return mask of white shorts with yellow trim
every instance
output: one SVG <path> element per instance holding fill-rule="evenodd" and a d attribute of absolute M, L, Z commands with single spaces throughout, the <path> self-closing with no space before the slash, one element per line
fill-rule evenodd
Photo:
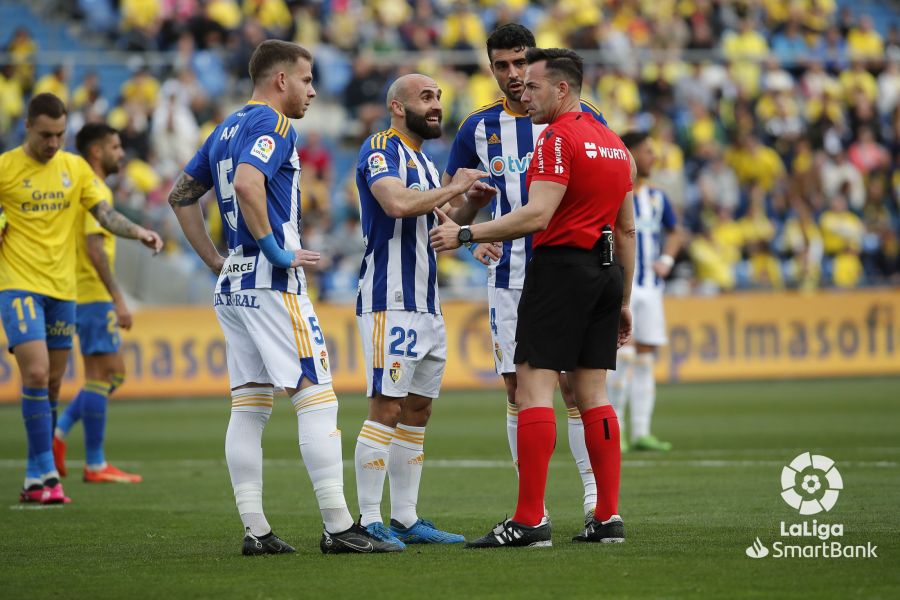
<path fill-rule="evenodd" d="M 516 347 L 515 339 L 518 316 L 518 307 L 522 293 L 522 289 L 497 288 L 488 286 L 489 319 L 493 346 L 492 350 L 497 374 L 516 373 L 514 358 Z"/>
<path fill-rule="evenodd" d="M 367 313 L 357 317 L 366 364 L 367 392 L 369 398 L 379 394 L 390 397 L 404 397 L 410 393 L 430 398 L 438 398 L 446 363 L 447 350 L 445 325 L 442 315 L 393 310 Z"/>
<path fill-rule="evenodd" d="M 332 379 L 324 336 L 312 305 L 307 296 L 267 289 L 253 289 L 226 293 L 214 293 L 215 312 L 225 337 L 230 384 L 233 388 L 249 383 L 267 383 L 279 388 L 298 388 L 305 377 L 314 384 L 330 384 Z"/>

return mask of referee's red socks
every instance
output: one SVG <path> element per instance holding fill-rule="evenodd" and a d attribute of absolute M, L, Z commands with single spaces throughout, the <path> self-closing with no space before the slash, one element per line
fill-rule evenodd
<path fill-rule="evenodd" d="M 513 521 L 528 526 L 538 526 L 544 515 L 544 498 L 549 462 L 555 446 L 556 438 L 556 422 L 554 410 L 550 407 L 533 407 L 519 411 L 517 433 L 519 480 L 519 491 L 517 507 Z"/>
<path fill-rule="evenodd" d="M 605 521 L 618 512 L 617 506 L 620 482 L 621 451 L 619 426 L 616 414 L 611 405 L 604 405 L 581 413 L 586 445 L 597 487 L 597 504 L 595 510 L 595 520 Z"/>

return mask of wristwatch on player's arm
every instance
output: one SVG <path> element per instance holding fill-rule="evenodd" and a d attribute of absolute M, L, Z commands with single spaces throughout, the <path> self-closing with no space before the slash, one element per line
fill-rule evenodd
<path fill-rule="evenodd" d="M 468 248 L 471 247 L 473 236 L 472 232 L 469 225 L 463 225 L 460 229 L 457 236 L 459 242 L 464 245 Z"/>

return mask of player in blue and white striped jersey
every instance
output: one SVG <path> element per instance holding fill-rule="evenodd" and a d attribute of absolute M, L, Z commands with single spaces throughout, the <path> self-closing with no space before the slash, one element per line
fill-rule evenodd
<path fill-rule="evenodd" d="M 444 177 L 447 181 L 460 167 L 480 167 L 490 172 L 492 185 L 498 190 L 491 215 L 497 219 L 527 204 L 526 175 L 536 141 L 548 125 L 533 124 L 520 100 L 524 90 L 525 50 L 535 45 L 534 35 L 526 28 L 515 23 L 499 26 L 487 39 L 487 50 L 492 72 L 503 94 L 502 98 L 471 113 L 462 123 L 453 143 Z M 507 434 L 513 462 L 517 463 L 517 433 L 518 413 L 515 402 L 516 370 L 514 362 L 517 311 L 525 276 L 525 268 L 531 257 L 531 235 L 516 240 L 503 242 L 501 260 L 488 262 L 482 257 L 491 245 L 481 244 L 474 251 L 477 258 L 488 265 L 488 293 L 490 324 L 496 372 L 503 377 L 507 393 Z M 560 386 L 568 413 L 568 431 L 570 443 L 584 486 L 584 511 L 588 512 L 596 505 L 596 487 L 583 439 L 583 428 L 573 395 L 564 374 L 560 376 Z M 602 123 L 606 123 L 598 108 L 582 99 L 581 108 Z"/>
<path fill-rule="evenodd" d="M 344 498 L 340 431 L 337 427 L 337 400 L 332 388 L 325 339 L 307 294 L 302 267 L 316 263 L 320 255 L 301 248 L 300 166 L 295 147 L 297 137 L 290 120 L 302 118 L 316 94 L 312 84 L 312 56 L 306 49 L 291 43 L 271 39 L 259 45 L 251 57 L 249 69 L 254 86 L 252 99 L 218 126 L 186 167 L 168 198 L 191 245 L 218 278 L 214 297 L 215 312 L 225 336 L 233 405 L 224 447 L 236 502 L 245 530 L 243 555 L 290 553 L 295 550 L 275 535 L 263 514 L 261 434 L 272 412 L 274 387 L 287 391 L 297 414 L 300 451 L 314 487 L 325 528 L 320 545 L 323 553 L 395 551 L 353 522 Z M 214 187 L 230 252 L 226 260 L 221 257 L 207 234 L 198 200 L 208 190 Z"/>
<path fill-rule="evenodd" d="M 608 389 L 611 402 L 616 410 L 621 430 L 625 430 L 625 412 L 627 406 L 629 413 L 629 436 L 621 435 L 623 450 L 628 450 L 627 439 L 631 438 L 631 449 L 668 451 L 672 444 L 657 439 L 651 432 L 650 428 L 656 393 L 654 375 L 655 355 L 657 348 L 667 343 L 663 304 L 664 281 L 670 272 L 684 239 L 671 205 L 665 193 L 647 182 L 656 159 L 651 138 L 644 132 L 629 132 L 622 136 L 623 141 L 634 157 L 638 179 L 635 183 L 633 196 L 636 233 L 636 261 L 631 301 L 634 343 L 619 349 L 617 357 L 617 370 L 608 374 Z"/>
<path fill-rule="evenodd" d="M 391 115 L 391 129 L 369 137 L 360 148 L 356 176 L 366 248 L 360 271 L 357 313 L 366 364 L 369 415 L 360 432 L 355 453 L 356 477 L 362 524 L 373 535 L 402 549 L 405 543 L 455 543 L 465 541 L 461 535 L 446 533 L 417 516 L 416 507 L 424 458 L 423 441 L 433 399 L 438 396 L 446 360 L 446 335 L 439 302 L 436 257 L 428 235 L 435 222 L 433 209 L 451 203 L 461 210 L 478 196 L 482 201 L 471 212 L 487 203 L 494 189 L 478 180 L 488 174 L 475 169 L 460 169 L 448 185 L 441 188 L 439 174 L 430 158 L 420 150 L 423 140 L 441 136 L 441 91 L 432 78 L 414 73 L 397 79 L 388 90 L 387 107 Z M 390 477 L 391 516 L 390 529 L 384 526 L 380 511 L 385 473 Z"/>

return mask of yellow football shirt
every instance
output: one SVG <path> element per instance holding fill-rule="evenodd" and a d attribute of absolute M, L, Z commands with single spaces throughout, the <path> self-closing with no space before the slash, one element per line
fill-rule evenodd
<path fill-rule="evenodd" d="M 24 290 L 62 300 L 76 300 L 76 237 L 81 234 L 81 226 L 77 222 L 84 209 L 90 209 L 104 199 L 99 181 L 85 160 L 76 154 L 60 151 L 47 163 L 41 163 L 27 156 L 22 146 L 0 155 L 0 205 L 7 215 L 8 223 L 0 248 L 0 290 Z"/>
<path fill-rule="evenodd" d="M 81 231 L 77 238 L 77 265 L 76 269 L 77 291 L 77 299 L 79 304 L 94 302 L 112 302 L 112 297 L 97 272 L 87 253 L 87 236 L 96 234 L 103 235 L 103 250 L 107 257 L 111 273 L 114 273 L 114 268 L 116 241 L 114 234 L 104 229 L 88 210 L 82 210 L 82 215 L 80 223 Z M 112 193 L 108 186 L 98 178 L 103 197 L 112 207 L 113 204 Z"/>

